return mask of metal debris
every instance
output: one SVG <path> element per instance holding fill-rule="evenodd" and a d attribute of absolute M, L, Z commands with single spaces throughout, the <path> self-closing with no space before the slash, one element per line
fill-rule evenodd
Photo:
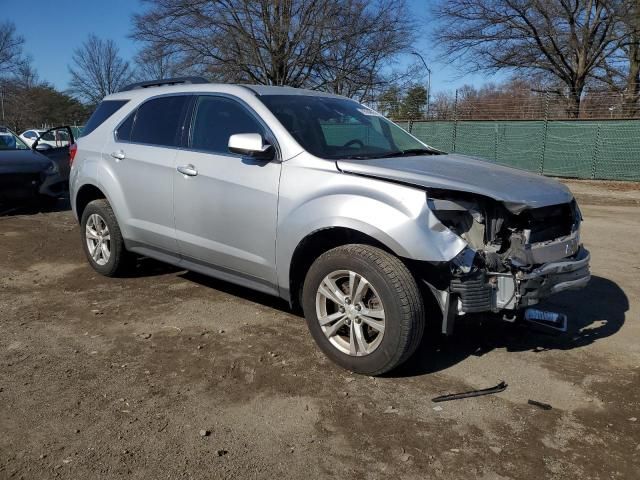
<path fill-rule="evenodd" d="M 552 408 L 553 407 L 549 404 L 541 402 L 534 400 L 529 399 L 527 403 L 530 405 L 532 405 L 540 408 L 544 410 L 551 410 Z"/>
<path fill-rule="evenodd" d="M 489 388 L 485 389 L 476 390 L 460 393 L 444 395 L 433 398 L 431 402 L 441 402 L 461 399 L 486 395 L 503 392 L 508 386 L 503 380 L 499 384 L 494 387 Z"/>

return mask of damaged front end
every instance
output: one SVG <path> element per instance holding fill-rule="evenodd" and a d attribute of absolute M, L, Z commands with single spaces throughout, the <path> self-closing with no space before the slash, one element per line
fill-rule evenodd
<path fill-rule="evenodd" d="M 427 282 L 439 303 L 443 313 L 442 333 L 451 334 L 456 316 L 482 312 L 501 313 L 505 320 L 514 321 L 518 310 L 537 304 L 541 299 L 561 291 L 585 287 L 590 278 L 589 254 L 580 243 L 581 214 L 575 200 L 562 204 L 533 208 L 509 205 L 478 195 L 440 191 L 429 191 L 428 207 L 443 225 L 467 242 L 467 246 L 451 261 L 439 269 L 438 280 Z"/>

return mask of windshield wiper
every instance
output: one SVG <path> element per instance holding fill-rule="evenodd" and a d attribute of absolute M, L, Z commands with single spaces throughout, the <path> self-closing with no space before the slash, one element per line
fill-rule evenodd
<path fill-rule="evenodd" d="M 345 156 L 340 156 L 334 159 L 339 160 L 347 160 L 351 159 L 358 160 L 364 160 L 366 159 L 381 158 L 375 155 L 343 155 Z"/>
<path fill-rule="evenodd" d="M 398 157 L 425 154 L 436 154 L 437 152 L 433 150 L 424 148 L 416 148 L 414 149 L 401 150 L 381 155 L 377 154 L 371 154 L 367 155 L 363 154 L 345 155 L 339 157 L 336 159 L 349 160 L 351 159 L 356 160 L 379 159 L 383 158 Z"/>
<path fill-rule="evenodd" d="M 390 153 L 375 157 L 376 158 L 384 158 L 397 157 L 417 155 L 424 154 L 432 154 L 437 153 L 433 150 L 424 148 L 416 148 L 412 149 L 401 150 L 394 152 L 390 152 Z"/>

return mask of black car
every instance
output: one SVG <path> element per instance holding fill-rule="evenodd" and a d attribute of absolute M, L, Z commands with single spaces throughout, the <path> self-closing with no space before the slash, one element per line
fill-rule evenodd
<path fill-rule="evenodd" d="M 69 128 L 70 140 L 65 145 L 58 148 L 43 144 L 39 146 L 37 140 L 32 148 L 28 147 L 16 134 L 6 127 L 0 127 L 0 204 L 22 205 L 36 201 L 46 204 L 54 203 L 68 188 L 69 164 L 69 146 L 73 141 L 73 137 Z"/>

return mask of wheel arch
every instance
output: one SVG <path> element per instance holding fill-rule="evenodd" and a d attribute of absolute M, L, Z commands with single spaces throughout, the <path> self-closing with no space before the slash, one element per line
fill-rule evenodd
<path fill-rule="evenodd" d="M 313 262 L 323 253 L 339 246 L 350 244 L 363 244 L 373 246 L 398 256 L 392 249 L 373 237 L 356 229 L 338 226 L 317 229 L 303 238 L 296 247 L 293 253 L 289 267 L 289 301 L 293 308 L 300 308 L 300 296 L 305 277 Z"/>
<path fill-rule="evenodd" d="M 82 185 L 75 196 L 75 202 L 74 204 L 79 223 L 81 221 L 84 210 L 91 201 L 99 199 L 107 199 L 107 197 L 101 189 L 95 185 L 87 182 L 86 184 Z"/>

